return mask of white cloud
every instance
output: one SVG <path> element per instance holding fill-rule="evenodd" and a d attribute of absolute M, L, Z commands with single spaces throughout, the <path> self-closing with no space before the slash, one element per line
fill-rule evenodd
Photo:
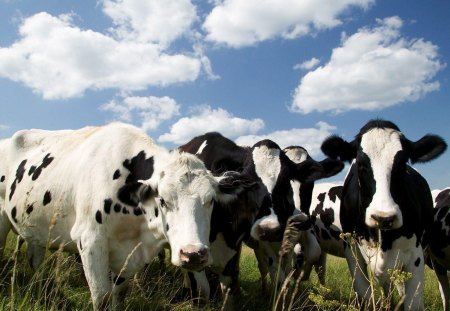
<path fill-rule="evenodd" d="M 294 69 L 302 69 L 309 70 L 315 67 L 320 63 L 319 59 L 313 57 L 313 58 L 300 64 L 296 64 L 294 67 Z"/>
<path fill-rule="evenodd" d="M 248 135 L 239 137 L 236 141 L 237 144 L 251 146 L 257 142 L 264 139 L 269 139 L 277 143 L 282 148 L 295 145 L 304 147 L 311 156 L 321 155 L 320 146 L 325 139 L 337 128 L 325 122 L 318 122 L 315 128 L 306 128 L 302 129 L 294 128 L 295 129 L 277 131 L 264 135 Z"/>
<path fill-rule="evenodd" d="M 253 119 L 251 120 L 239 118 L 234 116 L 230 113 L 221 108 L 213 109 L 209 106 L 201 106 L 195 111 L 194 111 L 192 116 L 182 118 L 172 125 L 169 133 L 164 134 L 159 137 L 158 141 L 163 142 L 170 142 L 176 144 L 182 144 L 188 142 L 192 137 L 212 131 L 217 131 L 221 133 L 225 136 L 231 139 L 248 133 L 256 133 L 264 127 L 264 122 L 260 119 Z"/>
<path fill-rule="evenodd" d="M 174 99 L 166 96 L 164 97 L 156 97 L 152 96 L 146 97 L 131 96 L 125 98 L 121 101 L 113 100 L 101 106 L 101 110 L 113 112 L 116 119 L 127 122 L 132 122 L 137 118 L 141 124 L 141 127 L 145 130 L 154 130 L 164 121 L 169 120 L 175 116 L 179 115 L 179 106 Z"/>
<path fill-rule="evenodd" d="M 295 0 L 225 0 L 216 2 L 216 6 L 207 17 L 202 27 L 207 31 L 206 39 L 215 42 L 238 48 L 244 46 L 252 45 L 258 42 L 278 37 L 293 39 L 314 32 L 335 27 L 343 22 L 337 17 L 352 7 L 368 8 L 375 0 L 305 0 L 301 1 Z"/>
<path fill-rule="evenodd" d="M 400 36 L 402 21 L 399 17 L 391 17 L 381 20 L 377 20 L 378 26 L 373 28 L 362 28 L 356 33 L 348 37 L 343 35 L 341 46 L 333 50 L 330 61 L 305 75 L 296 89 L 291 107 L 293 111 L 304 113 L 331 111 L 338 113 L 350 110 L 377 110 L 399 104 L 406 101 L 415 101 L 427 93 L 438 89 L 440 84 L 436 81 L 432 81 L 437 72 L 445 66 L 438 60 L 438 47 L 421 39 L 408 40 Z"/>
<path fill-rule="evenodd" d="M 103 8 L 104 13 L 112 18 L 115 27 L 110 30 L 117 38 L 138 42 L 151 42 L 160 44 L 166 46 L 189 31 L 193 22 L 197 21 L 196 7 L 192 4 L 190 0 L 152 0 L 148 1 L 136 0 L 102 0 Z"/>
<path fill-rule="evenodd" d="M 25 84 L 46 99 L 70 98 L 82 95 L 88 89 L 97 89 L 116 88 L 122 90 L 141 90 L 153 85 L 162 86 L 170 84 L 196 80 L 198 76 L 202 65 L 202 61 L 193 56 L 179 54 L 169 55 L 157 44 L 141 42 L 120 41 L 101 33 L 90 30 L 83 30 L 72 24 L 71 16 L 67 15 L 53 16 L 47 13 L 40 13 L 25 19 L 19 29 L 20 39 L 8 47 L 0 48 L 0 76 Z"/>

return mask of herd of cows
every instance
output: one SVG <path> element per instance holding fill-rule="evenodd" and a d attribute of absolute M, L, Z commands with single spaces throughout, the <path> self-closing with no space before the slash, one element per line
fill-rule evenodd
<path fill-rule="evenodd" d="M 80 255 L 95 310 L 122 306 L 130 278 L 144 267 L 165 247 L 169 247 L 171 263 L 185 271 L 185 281 L 201 308 L 209 301 L 210 289 L 205 267 L 219 275 L 221 289 L 226 297 L 225 308 L 233 309 L 233 298 L 239 291 L 239 261 L 243 242 L 254 249 L 262 279 L 262 289 L 266 291 L 265 276 L 269 273 L 273 283 L 283 283 L 289 272 L 294 268 L 296 277 L 307 280 L 314 267 L 318 273 L 320 282 L 325 283 L 326 253 L 346 258 L 361 308 L 368 307 L 372 295 L 368 271 L 383 289 L 388 290 L 391 284 L 389 270 L 396 269 L 411 273 L 411 277 L 397 287 L 404 310 L 423 310 L 424 266 L 428 265 L 436 271 L 444 310 L 449 311 L 450 229 L 450 188 L 431 192 L 426 181 L 409 163 L 422 163 L 435 159 L 445 151 L 447 146 L 443 139 L 435 135 L 427 135 L 415 142 L 408 139 L 393 122 L 376 119 L 365 124 L 352 142 L 348 142 L 337 136 L 328 137 L 320 147 L 327 158 L 321 161 L 313 160 L 304 148 L 295 146 L 282 149 L 272 140 L 263 140 L 250 147 L 242 147 L 218 133 L 206 133 L 171 151 L 155 144 L 142 130 L 126 124 L 114 123 L 105 126 L 61 131 L 23 130 L 0 142 L 0 250 L 4 249 L 8 233 L 12 230 L 27 242 L 27 257 L 34 270 L 44 261 L 45 248 L 65 250 Z M 315 183 L 315 181 L 336 175 L 344 168 L 344 162 L 349 162 L 350 166 L 343 184 Z M 356 244 L 352 249 L 341 233 L 349 233 Z"/>

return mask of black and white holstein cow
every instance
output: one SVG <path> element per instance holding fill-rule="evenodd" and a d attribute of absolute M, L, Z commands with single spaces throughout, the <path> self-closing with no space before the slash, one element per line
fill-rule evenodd
<path fill-rule="evenodd" d="M 296 269 L 295 278 L 300 277 L 302 281 L 309 279 L 313 267 L 314 267 L 320 283 L 325 286 L 326 264 L 326 255 L 330 254 L 335 256 L 344 258 L 348 256 L 352 257 L 353 255 L 347 244 L 341 237 L 342 229 L 339 218 L 340 204 L 340 199 L 342 191 L 342 185 L 333 183 L 317 183 L 314 187 L 309 215 L 299 214 L 292 216 L 288 221 L 284 236 L 282 249 L 279 254 L 284 258 L 294 254 L 294 261 L 293 265 Z"/>
<path fill-rule="evenodd" d="M 25 130 L 17 132 L 12 138 L 1 141 L 0 193 L 4 202 L 1 212 L 9 217 L 10 222 L 2 221 L 0 230 L 3 249 L 6 234 L 12 224 L 15 230 L 33 250 L 28 254 L 42 258 L 29 258 L 35 265 L 41 262 L 46 245 L 53 249 L 63 246 L 64 250 L 80 254 L 91 293 L 94 309 L 101 309 L 108 305 L 111 294 L 113 305 L 120 306 L 126 292 L 128 278 L 138 271 L 158 253 L 166 242 L 171 248 L 171 263 L 190 270 L 200 270 L 211 263 L 209 236 L 213 204 L 217 201 L 235 199 L 234 191 L 242 191 L 241 183 L 231 175 L 227 177 L 214 177 L 206 168 L 202 161 L 190 154 L 177 151 L 170 152 L 154 144 L 144 131 L 125 124 L 113 123 L 102 127 L 88 127 L 78 130 L 47 131 L 41 130 Z"/>
<path fill-rule="evenodd" d="M 430 190 L 426 181 L 408 162 L 417 163 L 430 161 L 443 153 L 447 146 L 443 139 L 434 135 L 427 135 L 415 142 L 408 140 L 394 123 L 382 120 L 370 120 L 361 130 L 352 142 L 348 142 L 337 136 L 333 136 L 325 140 L 321 147 L 324 154 L 330 157 L 353 162 L 344 181 L 341 198 L 340 221 L 344 233 L 352 233 L 357 240 L 356 258 L 352 259 L 347 258 L 350 270 L 355 279 L 354 285 L 359 298 L 367 304 L 372 294 L 366 273 L 368 265 L 375 279 L 386 292 L 390 285 L 389 269 L 411 272 L 411 278 L 402 285 L 397 287 L 401 298 L 400 302 L 406 310 L 423 310 L 423 293 L 424 259 L 421 242 L 425 231 L 432 224 L 433 204 Z"/>
<path fill-rule="evenodd" d="M 219 274 L 222 291 L 225 295 L 229 290 L 228 299 L 232 307 L 232 296 L 239 291 L 238 276 L 239 270 L 238 266 L 242 241 L 248 242 L 254 247 L 259 248 L 268 243 L 275 241 L 281 242 L 287 220 L 294 212 L 294 198 L 290 184 L 290 180 L 296 180 L 302 183 L 302 188 L 312 189 L 312 181 L 326 176 L 326 170 L 323 164 L 309 158 L 298 165 L 288 159 L 276 143 L 269 140 L 263 140 L 257 143 L 252 147 L 241 147 L 218 133 L 214 132 L 196 137 L 178 149 L 196 154 L 215 175 L 230 171 L 238 171 L 247 179 L 254 183 L 251 190 L 239 195 L 238 203 L 228 204 L 216 204 L 213 211 L 210 240 L 213 259 L 212 270 Z M 205 300 L 209 294 L 208 282 L 204 273 L 194 273 L 195 279 L 191 277 L 191 285 L 197 285 Z M 341 161 L 329 160 L 326 164 L 326 168 L 343 166 Z M 305 191 L 306 195 L 299 198 L 309 207 L 311 192 Z"/>
<path fill-rule="evenodd" d="M 261 277 L 263 293 L 267 292 L 265 281 L 266 276 L 269 272 L 273 285 L 277 276 L 277 272 L 282 272 L 285 277 L 295 266 L 289 260 L 285 260 L 278 271 L 279 255 L 281 245 L 281 241 L 275 242 L 267 242 L 262 244 L 262 247 L 255 249 L 255 254 L 257 258 Z M 316 187 L 313 182 L 301 182 L 298 180 L 290 180 L 295 208 L 293 214 L 305 220 L 310 213 L 311 202 L 314 202 L 314 190 Z M 299 252 L 299 246 L 302 245 L 302 254 L 296 258 L 301 258 L 306 262 L 303 266 L 308 267 L 320 259 L 321 252 L 320 247 L 314 233 L 305 229 L 310 228 L 309 223 L 302 225 L 303 230 L 298 231 L 297 241 L 301 244 L 297 244 L 297 252 Z M 307 160 L 313 160 L 304 147 L 296 146 L 290 146 L 283 149 L 288 158 L 295 163 L 299 164 Z M 320 178 L 327 178 L 335 175 L 341 171 L 344 166 L 342 162 L 336 162 L 329 159 L 326 159 L 320 162 L 324 170 L 324 174 Z M 278 282 L 282 282 L 285 280 L 279 277 Z"/>
<path fill-rule="evenodd" d="M 450 311 L 449 298 L 450 287 L 449 282 L 448 271 L 450 271 L 450 188 L 446 188 L 442 190 L 433 190 L 432 194 L 434 201 L 434 220 L 432 228 L 429 235 L 429 248 L 426 253 L 431 261 L 431 266 L 435 271 L 439 284 L 439 288 L 443 304 L 444 311 Z"/>

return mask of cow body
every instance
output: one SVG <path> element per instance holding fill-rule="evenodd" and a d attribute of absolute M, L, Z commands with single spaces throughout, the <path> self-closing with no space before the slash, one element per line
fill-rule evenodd
<path fill-rule="evenodd" d="M 408 162 L 426 162 L 439 156 L 446 148 L 446 144 L 439 136 L 427 135 L 416 142 L 409 141 L 392 122 L 381 120 L 372 120 L 366 124 L 352 142 L 347 142 L 336 136 L 329 137 L 322 145 L 322 152 L 331 157 L 349 161 L 353 161 L 344 182 L 341 197 L 340 220 L 343 232 L 353 234 L 357 242 L 356 255 L 353 259 L 347 258 L 350 270 L 355 279 L 354 285 L 360 299 L 367 304 L 372 294 L 366 273 L 366 266 L 370 268 L 375 279 L 387 291 L 390 287 L 389 269 L 399 270 L 411 273 L 411 278 L 398 288 L 404 308 L 410 310 L 423 310 L 423 280 L 424 262 L 421 244 L 424 232 L 432 223 L 432 203 L 431 194 L 426 180 L 415 170 L 409 166 Z"/>
<path fill-rule="evenodd" d="M 27 242 L 31 250 L 29 259 L 37 265 L 42 259 L 44 247 L 61 248 L 67 251 L 80 253 L 93 301 L 94 309 L 102 308 L 109 303 L 111 292 L 113 304 L 120 305 L 126 288 L 127 279 L 139 270 L 155 256 L 167 242 L 171 246 L 171 260 L 174 265 L 196 270 L 201 269 L 211 262 L 208 240 L 212 206 L 222 193 L 219 191 L 221 179 L 211 175 L 202 162 L 192 155 L 168 151 L 158 146 L 141 130 L 125 124 L 114 123 L 101 127 L 89 127 L 78 130 L 55 131 L 31 130 L 20 131 L 11 138 L 2 142 L 1 152 L 2 162 L 0 174 L 3 180 L 1 189 L 4 201 L 2 212 L 7 215 L 16 232 Z M 7 232 L 2 223 L 1 233 Z M 112 271 L 113 289 L 109 273 Z"/>
<path fill-rule="evenodd" d="M 311 181 L 324 176 L 324 167 L 316 161 L 309 159 L 300 164 L 296 164 L 290 160 L 275 143 L 269 140 L 264 140 L 257 143 L 252 147 L 241 147 L 218 133 L 207 133 L 192 140 L 179 148 L 197 155 L 214 174 L 235 170 L 254 182 L 253 189 L 240 196 L 238 202 L 230 205 L 219 204 L 215 206 L 212 217 L 210 243 L 214 258 L 221 258 L 218 262 L 213 261 L 212 265 L 220 275 L 222 283 L 222 289 L 224 293 L 230 289 L 232 294 L 238 291 L 238 271 L 239 256 L 243 240 L 263 254 L 266 250 L 270 250 L 273 242 L 281 242 L 282 236 L 287 220 L 295 210 L 294 197 L 290 183 L 293 179 L 303 183 L 311 189 Z M 304 205 L 309 207 L 310 197 L 306 196 L 300 199 L 305 201 Z M 343 163 L 331 161 L 338 166 Z"/>
<path fill-rule="evenodd" d="M 431 266 L 435 271 L 439 284 L 439 288 L 443 304 L 443 309 L 446 311 L 450 310 L 449 299 L 450 286 L 449 283 L 448 272 L 450 269 L 450 188 L 444 188 L 446 189 L 432 191 L 434 202 L 434 220 L 433 225 L 429 234 L 430 238 L 428 251 L 432 264 Z"/>

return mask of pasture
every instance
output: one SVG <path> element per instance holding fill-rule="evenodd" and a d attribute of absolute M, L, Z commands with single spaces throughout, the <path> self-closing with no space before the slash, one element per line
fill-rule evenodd
<path fill-rule="evenodd" d="M 17 237 L 11 233 L 8 238 L 0 276 L 0 310 L 88 310 L 92 309 L 89 291 L 80 266 L 73 257 L 59 251 L 48 254 L 42 267 L 34 275 L 27 262 L 24 245 L 16 253 Z M 278 310 L 359 310 L 352 305 L 355 296 L 352 292 L 350 275 L 344 259 L 328 256 L 327 288 L 320 287 L 314 272 L 310 280 L 301 284 L 294 299 L 290 297 L 295 288 L 295 281 L 290 282 L 287 289 L 276 295 L 278 299 Z M 158 260 L 155 258 L 151 265 L 133 280 L 129 295 L 126 299 L 126 310 L 192 310 L 192 305 L 184 291 L 182 274 L 167 262 L 164 268 L 160 268 Z M 274 310 L 274 290 L 271 297 L 262 295 L 256 260 L 251 249 L 244 247 L 240 265 L 240 282 L 242 294 L 238 301 L 239 310 Z M 425 277 L 425 310 L 442 310 L 435 273 L 427 267 Z M 221 295 L 216 292 L 207 310 L 221 310 L 222 302 Z M 386 310 L 382 306 L 370 310 Z"/>

